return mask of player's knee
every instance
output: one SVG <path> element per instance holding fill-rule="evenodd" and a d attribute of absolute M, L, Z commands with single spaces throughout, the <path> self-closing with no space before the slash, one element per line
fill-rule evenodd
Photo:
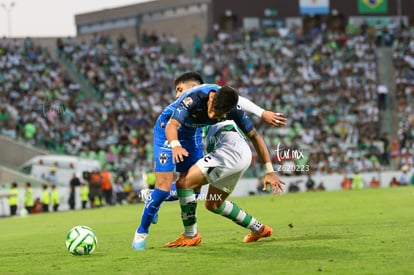
<path fill-rule="evenodd" d="M 155 188 L 165 191 L 169 191 L 171 188 L 173 180 L 173 177 L 171 173 L 171 176 L 169 175 L 161 177 L 156 178 Z"/>
<path fill-rule="evenodd" d="M 197 186 L 197 184 L 194 184 L 191 180 L 184 176 L 180 176 L 176 182 L 176 185 L 178 189 L 195 189 Z"/>
<path fill-rule="evenodd" d="M 185 189 L 184 186 L 185 188 L 184 182 L 185 184 L 185 177 L 180 176 L 176 181 L 176 185 L 178 189 Z"/>

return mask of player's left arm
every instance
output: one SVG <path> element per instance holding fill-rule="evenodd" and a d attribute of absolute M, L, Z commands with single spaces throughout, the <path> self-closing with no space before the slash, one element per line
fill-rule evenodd
<path fill-rule="evenodd" d="M 276 174 L 271 163 L 270 154 L 266 145 L 263 139 L 257 132 L 255 128 L 247 133 L 247 136 L 253 144 L 257 153 L 265 165 L 265 169 L 266 173 L 264 179 L 264 185 L 263 190 L 266 190 L 267 184 L 271 184 L 273 194 L 280 194 L 284 192 L 283 184 L 284 186 L 285 184 Z"/>
<path fill-rule="evenodd" d="M 266 145 L 262 137 L 259 135 L 254 127 L 252 122 L 241 108 L 239 106 L 233 109 L 228 115 L 228 119 L 233 119 L 237 125 L 246 135 L 250 139 L 254 146 L 256 151 L 263 162 L 265 164 L 266 174 L 264 178 L 264 191 L 268 185 L 266 184 L 271 184 L 273 193 L 281 194 L 284 190 L 283 188 L 284 182 L 280 180 L 274 171 L 273 166 L 271 162 L 270 154 Z"/>
<path fill-rule="evenodd" d="M 273 126 L 278 127 L 282 127 L 286 126 L 286 123 L 287 119 L 284 115 L 283 113 L 277 113 L 270 111 L 265 110 L 248 99 L 243 97 L 239 96 L 239 99 L 238 104 L 243 110 L 262 118 L 264 121 Z"/>

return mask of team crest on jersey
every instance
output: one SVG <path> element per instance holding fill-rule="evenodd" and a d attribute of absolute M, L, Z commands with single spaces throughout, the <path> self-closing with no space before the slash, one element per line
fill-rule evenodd
<path fill-rule="evenodd" d="M 190 97 L 186 97 L 183 101 L 184 106 L 186 106 L 188 108 L 193 102 L 192 98 Z"/>
<path fill-rule="evenodd" d="M 168 158 L 168 155 L 166 153 L 162 153 L 160 154 L 159 155 L 159 161 L 161 165 L 163 165 L 167 162 Z"/>

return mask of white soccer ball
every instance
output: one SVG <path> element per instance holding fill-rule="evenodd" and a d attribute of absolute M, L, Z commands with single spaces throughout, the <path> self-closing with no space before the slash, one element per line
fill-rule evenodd
<path fill-rule="evenodd" d="M 88 255 L 92 253 L 96 248 L 98 241 L 95 233 L 90 227 L 86 226 L 74 226 L 68 233 L 66 237 L 66 246 L 68 251 L 75 255 Z"/>

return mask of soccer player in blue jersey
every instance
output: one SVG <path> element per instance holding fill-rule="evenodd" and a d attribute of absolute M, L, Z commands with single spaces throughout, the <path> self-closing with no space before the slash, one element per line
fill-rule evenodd
<path fill-rule="evenodd" d="M 185 94 L 173 114 L 165 129 L 167 139 L 172 148 L 172 153 L 173 161 L 178 164 L 185 160 L 190 154 L 179 140 L 179 132 L 182 127 L 197 127 L 214 124 L 224 120 L 233 120 L 237 126 L 252 142 L 257 152 L 266 166 L 266 171 L 265 182 L 272 185 L 273 189 L 282 190 L 283 184 L 274 172 L 268 149 L 262 138 L 256 131 L 251 121 L 237 103 L 238 99 L 237 91 L 231 87 L 225 86 L 217 90 L 210 87 L 202 85 Z M 180 180 L 177 183 L 177 192 L 180 199 L 180 204 L 182 211 L 182 218 L 185 230 L 183 234 L 175 241 L 167 244 L 166 247 L 193 246 L 198 245 L 201 241 L 201 237 L 197 230 L 196 215 L 196 207 L 197 203 L 195 194 L 193 190 L 183 188 L 183 185 Z M 256 240 L 262 237 L 266 237 L 271 236 L 272 230 L 270 227 L 257 223 L 255 228 L 251 228 L 256 236 L 251 239 Z M 213 165 L 209 167 L 204 172 L 214 178 L 220 178 L 221 175 L 211 176 L 220 170 Z M 209 155 L 201 161 L 209 162 Z M 231 157 L 227 164 L 231 164 Z"/>
<path fill-rule="evenodd" d="M 174 102 L 165 108 L 158 118 L 154 126 L 154 155 L 156 182 L 154 191 L 147 197 L 144 208 L 140 224 L 136 231 L 132 244 L 133 250 L 144 250 L 145 248 L 150 225 L 157 213 L 162 202 L 169 196 L 172 183 L 174 180 L 174 170 L 179 173 L 185 173 L 199 159 L 203 156 L 201 130 L 196 124 L 189 126 L 184 126 L 179 129 L 179 141 L 186 150 L 187 154 L 186 158 L 178 163 L 174 163 L 172 146 L 175 144 L 169 144 L 165 134 L 165 128 L 172 114 L 180 104 L 189 104 L 188 94 L 196 94 L 196 91 L 212 90 L 217 91 L 221 88 L 214 84 L 204 84 L 200 75 L 194 72 L 187 72 L 176 78 L 175 83 L 177 98 Z M 240 97 L 239 104 L 249 111 L 259 116 L 268 123 L 274 126 L 281 126 L 285 125 L 286 118 L 281 114 L 265 111 L 246 99 Z"/>

